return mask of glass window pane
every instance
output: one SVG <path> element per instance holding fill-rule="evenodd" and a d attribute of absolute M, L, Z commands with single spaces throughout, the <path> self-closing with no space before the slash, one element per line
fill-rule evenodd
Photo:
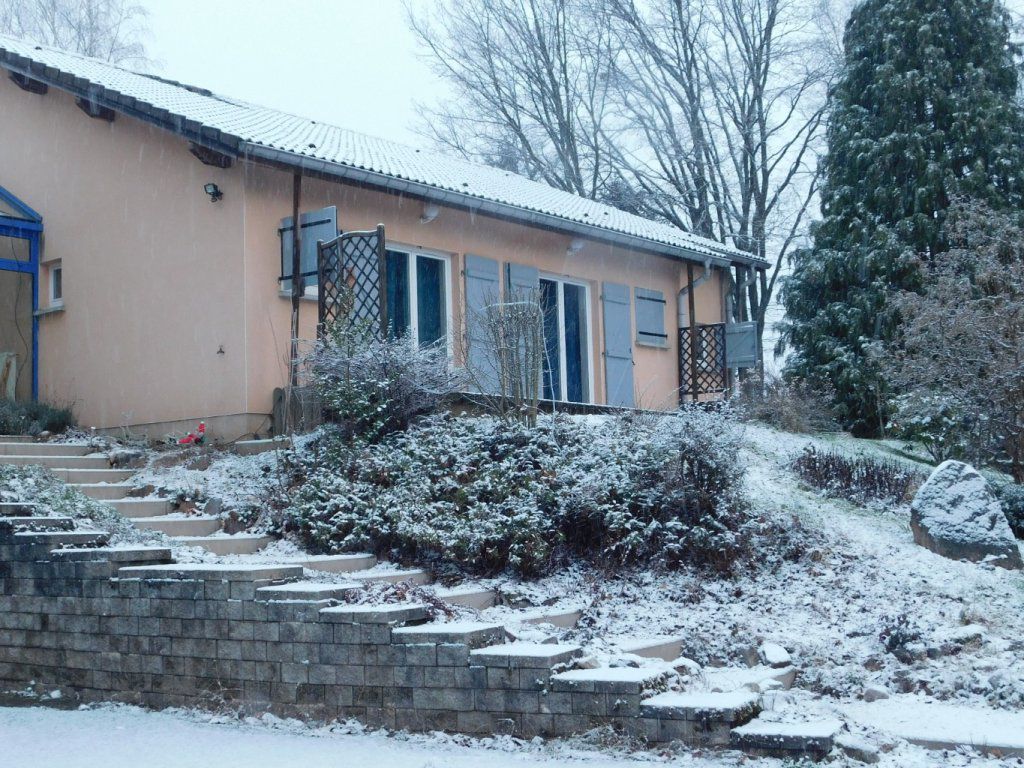
<path fill-rule="evenodd" d="M 408 265 L 408 254 L 394 251 L 387 251 L 386 256 L 387 286 L 387 309 L 389 336 L 396 337 L 407 334 L 411 328 Z"/>
<path fill-rule="evenodd" d="M 551 400 L 561 400 L 561 375 L 559 325 L 557 301 L 557 284 L 553 281 L 541 279 L 540 284 L 540 297 L 541 305 L 544 315 L 544 332 L 545 354 L 543 364 L 543 398 Z"/>
<path fill-rule="evenodd" d="M 0 235 L 0 259 L 21 262 L 28 262 L 31 258 L 31 254 L 30 241 L 25 238 Z"/>
<path fill-rule="evenodd" d="M 588 398 L 588 375 L 586 353 L 587 344 L 586 333 L 585 287 L 563 283 L 564 319 L 564 331 L 566 359 L 566 400 L 573 402 L 586 402 Z"/>
<path fill-rule="evenodd" d="M 447 333 L 447 315 L 445 281 L 445 265 L 442 260 L 424 256 L 417 256 L 416 272 L 417 288 L 417 310 L 418 340 L 421 346 L 427 346 L 437 343 L 444 343 Z"/>

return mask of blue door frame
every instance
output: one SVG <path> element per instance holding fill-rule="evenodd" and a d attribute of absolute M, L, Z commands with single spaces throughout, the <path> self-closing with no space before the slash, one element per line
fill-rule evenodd
<path fill-rule="evenodd" d="M 17 272 L 30 275 L 31 281 L 32 311 L 31 346 L 32 368 L 31 395 L 33 400 L 38 400 L 39 372 L 39 337 L 38 322 L 40 243 L 43 228 L 42 217 L 0 185 L 0 199 L 18 215 L 11 216 L 0 213 L 0 237 L 8 237 L 28 240 L 30 257 L 28 261 L 19 261 L 0 257 L 0 270 Z"/>

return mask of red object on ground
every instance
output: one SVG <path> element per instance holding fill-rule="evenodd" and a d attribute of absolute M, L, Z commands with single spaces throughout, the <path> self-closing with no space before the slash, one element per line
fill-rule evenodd
<path fill-rule="evenodd" d="M 206 428 L 204 422 L 200 422 L 196 432 L 191 432 L 183 438 L 178 441 L 179 446 L 180 445 L 202 444 L 204 441 Z"/>

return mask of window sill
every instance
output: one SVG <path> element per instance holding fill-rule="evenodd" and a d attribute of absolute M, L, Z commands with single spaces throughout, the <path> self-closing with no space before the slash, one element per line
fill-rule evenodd
<path fill-rule="evenodd" d="M 63 304 L 60 304 L 38 309 L 34 313 L 34 317 L 41 317 L 65 312 L 65 308 Z"/>
<path fill-rule="evenodd" d="M 315 294 L 309 294 L 307 293 L 300 297 L 300 301 L 318 303 L 318 296 Z M 292 296 L 291 291 L 279 291 L 279 297 L 284 299 L 291 300 Z"/>
<path fill-rule="evenodd" d="M 635 343 L 640 346 L 662 349 L 669 349 L 668 339 L 664 339 L 636 338 Z"/>

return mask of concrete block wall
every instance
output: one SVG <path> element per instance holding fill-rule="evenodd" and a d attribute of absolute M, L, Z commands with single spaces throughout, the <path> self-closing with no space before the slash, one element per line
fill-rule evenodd
<path fill-rule="evenodd" d="M 675 701 L 660 708 L 646 696 L 659 675 L 643 671 L 579 670 L 564 672 L 582 652 L 578 647 L 507 642 L 503 627 L 497 625 L 429 622 L 425 606 L 341 606 L 323 601 L 280 601 L 261 597 L 274 591 L 265 587 L 302 577 L 301 567 L 185 566 L 170 562 L 170 551 L 157 548 L 52 550 L 54 535 L 0 528 L 0 689 L 21 689 L 31 682 L 83 699 L 127 702 L 154 708 L 173 706 L 219 707 L 320 720 L 355 718 L 370 726 L 416 731 L 441 730 L 477 734 L 511 734 L 523 737 L 569 735 L 606 725 L 652 742 L 682 740 L 693 745 L 727 745 L 730 727 L 757 714 L 753 707 L 726 713 L 688 710 Z"/>

